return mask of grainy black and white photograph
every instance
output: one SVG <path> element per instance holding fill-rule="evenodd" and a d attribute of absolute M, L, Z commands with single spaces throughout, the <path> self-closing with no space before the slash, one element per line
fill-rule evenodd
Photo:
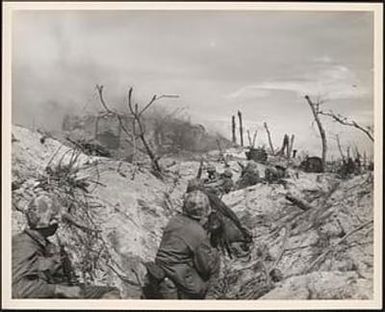
<path fill-rule="evenodd" d="M 11 11 L 8 53 L 11 76 L 9 94 L 10 202 L 4 206 L 10 217 L 8 232 L 10 239 L 9 291 L 11 300 L 36 299 L 99 299 L 103 305 L 110 299 L 166 299 L 229 302 L 252 302 L 255 308 L 262 302 L 357 300 L 359 304 L 375 300 L 380 286 L 376 274 L 375 226 L 380 226 L 381 211 L 376 215 L 374 189 L 378 182 L 377 146 L 376 99 L 381 83 L 376 82 L 376 32 L 381 6 L 373 4 L 348 10 L 349 5 L 323 10 L 321 4 L 304 9 L 253 8 L 249 5 L 222 3 L 222 7 L 184 9 L 182 4 L 168 8 L 162 4 L 121 8 L 96 6 L 36 8 L 30 3 L 27 9 L 19 5 Z"/>

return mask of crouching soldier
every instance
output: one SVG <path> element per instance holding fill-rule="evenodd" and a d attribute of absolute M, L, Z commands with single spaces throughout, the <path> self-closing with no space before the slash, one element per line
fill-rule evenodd
<path fill-rule="evenodd" d="M 203 227 L 207 220 L 210 211 L 209 198 L 201 191 L 197 190 L 186 194 L 183 207 L 183 213 L 172 218 L 169 222 L 164 231 L 160 246 L 155 259 L 155 263 L 158 268 L 159 286 L 160 298 L 167 299 L 204 299 L 208 290 L 210 279 L 219 272 L 219 255 L 216 250 L 211 247 L 207 234 Z"/>
<path fill-rule="evenodd" d="M 221 178 L 222 182 L 221 187 L 222 191 L 227 194 L 228 193 L 233 189 L 234 185 L 234 183 L 232 179 L 233 174 L 230 168 L 226 168 L 224 172 L 221 174 Z"/>
<path fill-rule="evenodd" d="M 224 172 L 220 174 L 218 180 L 214 182 L 210 183 L 204 183 L 204 187 L 208 190 L 213 193 L 217 196 L 221 198 L 222 196 L 223 195 L 228 193 L 233 189 L 234 185 L 234 183 L 232 179 L 232 174 L 233 176 L 231 169 L 227 168 Z"/>
<path fill-rule="evenodd" d="M 207 173 L 207 178 L 206 178 L 202 181 L 205 183 L 213 183 L 218 181 L 219 177 L 219 175 L 217 171 L 216 170 L 215 166 L 213 164 L 209 164 L 206 169 Z"/>
<path fill-rule="evenodd" d="M 265 179 L 269 184 L 272 183 L 283 183 L 283 180 L 281 180 L 287 176 L 286 169 L 284 166 L 277 165 L 274 167 L 267 167 L 265 170 Z"/>
<path fill-rule="evenodd" d="M 242 189 L 251 186 L 255 185 L 261 181 L 258 169 L 257 163 L 251 160 L 252 161 L 249 161 L 247 165 L 242 171 L 243 171 L 240 178 L 239 179 L 236 184 L 236 188 L 238 189 Z"/>
<path fill-rule="evenodd" d="M 120 294 L 118 289 L 112 287 L 96 286 L 80 286 L 69 283 L 64 273 L 64 260 L 59 248 L 50 242 L 47 238 L 55 234 L 58 228 L 60 219 L 60 206 L 58 201 L 55 197 L 44 194 L 36 197 L 30 202 L 26 210 L 26 215 L 28 223 L 28 228 L 12 238 L 12 297 L 17 298 L 120 298 Z"/>

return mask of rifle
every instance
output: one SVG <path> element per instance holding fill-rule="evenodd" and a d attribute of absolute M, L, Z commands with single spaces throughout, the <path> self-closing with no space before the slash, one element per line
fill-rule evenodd
<path fill-rule="evenodd" d="M 245 167 L 241 162 L 237 161 L 238 164 L 241 168 L 241 177 L 243 175 Z"/>
<path fill-rule="evenodd" d="M 201 158 L 200 163 L 200 165 L 198 170 L 197 177 L 195 178 L 200 179 L 202 174 L 203 168 L 203 158 Z"/>

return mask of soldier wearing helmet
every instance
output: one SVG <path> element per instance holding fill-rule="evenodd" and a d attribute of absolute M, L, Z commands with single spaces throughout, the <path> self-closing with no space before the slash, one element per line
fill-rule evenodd
<path fill-rule="evenodd" d="M 234 183 L 232 179 L 233 174 L 230 168 L 226 168 L 222 174 L 221 175 L 221 189 L 222 193 L 229 193 L 234 187 Z"/>
<path fill-rule="evenodd" d="M 257 163 L 252 160 L 250 160 L 242 171 L 241 177 L 239 179 L 236 183 L 237 190 L 238 189 L 240 189 L 257 184 L 257 183 L 261 182 L 261 180 L 259 174 L 258 167 Z"/>
<path fill-rule="evenodd" d="M 269 184 L 272 183 L 282 183 L 283 180 L 287 175 L 286 171 L 287 169 L 286 165 L 278 164 L 273 167 L 266 167 L 265 172 L 265 179 Z"/>
<path fill-rule="evenodd" d="M 213 164 L 209 164 L 206 169 L 208 175 L 206 179 L 205 178 L 204 183 L 212 183 L 217 181 L 219 177 L 219 176 L 214 165 Z"/>
<path fill-rule="evenodd" d="M 233 174 L 230 168 L 226 168 L 223 173 L 219 174 L 215 172 L 216 177 L 214 178 L 216 179 L 209 180 L 211 179 L 206 179 L 204 183 L 204 187 L 219 197 L 221 197 L 223 194 L 228 193 L 233 189 L 234 185 L 234 183 L 232 179 Z"/>
<path fill-rule="evenodd" d="M 219 258 L 216 250 L 211 247 L 207 234 L 203 227 L 207 220 L 210 210 L 209 200 L 206 194 L 199 190 L 193 190 L 186 194 L 182 210 L 182 214 L 177 215 L 171 219 L 165 229 L 155 261 L 156 265 L 164 271 L 165 277 L 161 283 L 169 285 L 167 295 L 163 294 L 162 298 L 197 299 L 203 299 L 208 289 L 208 280 L 219 270 Z M 174 285 L 174 291 L 170 291 L 170 285 Z"/>
<path fill-rule="evenodd" d="M 117 289 L 108 287 L 98 286 L 89 286 L 85 287 L 73 286 L 69 286 L 65 284 L 67 277 L 64 272 L 64 259 L 58 247 L 49 241 L 48 237 L 54 235 L 58 228 L 61 217 L 61 207 L 56 196 L 45 194 L 39 194 L 29 204 L 25 212 L 28 226 L 23 232 L 16 235 L 12 238 L 12 298 L 96 298 L 93 294 L 98 294 L 103 298 L 104 295 L 110 296 L 114 292 L 115 298 L 120 297 Z"/>

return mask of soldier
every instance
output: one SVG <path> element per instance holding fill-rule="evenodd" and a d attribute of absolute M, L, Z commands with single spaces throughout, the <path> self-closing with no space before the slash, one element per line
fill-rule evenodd
<path fill-rule="evenodd" d="M 172 218 L 169 222 L 165 229 L 155 261 L 156 265 L 164 271 L 165 278 L 159 273 L 161 281 L 159 285 L 161 295 L 160 297 L 164 299 L 204 299 L 208 288 L 210 278 L 219 271 L 219 256 L 216 250 L 211 247 L 207 234 L 203 227 L 207 220 L 210 210 L 209 198 L 202 191 L 196 190 L 186 194 L 183 207 L 183 213 Z"/>
<path fill-rule="evenodd" d="M 230 168 L 226 168 L 224 172 L 221 174 L 221 178 L 222 182 L 221 185 L 221 189 L 223 193 L 229 193 L 233 188 L 234 187 L 234 183 L 232 179 L 233 174 Z"/>
<path fill-rule="evenodd" d="M 278 183 L 282 182 L 282 179 L 286 177 L 286 168 L 283 166 L 277 165 L 273 167 L 267 167 L 265 170 L 265 180 L 269 183 Z"/>
<path fill-rule="evenodd" d="M 204 187 L 219 197 L 221 197 L 223 194 L 228 193 L 233 189 L 234 185 L 234 183 L 232 179 L 232 172 L 230 168 L 227 168 L 223 173 L 219 175 L 217 179 L 215 181 L 207 182 L 204 183 Z"/>
<path fill-rule="evenodd" d="M 64 273 L 64 259 L 58 247 L 50 242 L 47 238 L 55 234 L 58 228 L 60 219 L 60 206 L 57 197 L 43 194 L 34 198 L 29 204 L 26 211 L 26 215 L 29 228 L 18 234 L 12 238 L 12 298 L 120 298 L 120 293 L 116 288 L 100 286 L 74 286 L 68 284 L 68 280 Z"/>
<path fill-rule="evenodd" d="M 236 188 L 239 189 L 246 188 L 246 187 L 254 185 L 260 182 L 261 182 L 261 180 L 259 174 L 257 163 L 251 160 L 251 162 L 250 160 L 245 168 L 244 168 L 240 178 L 237 182 L 236 184 Z"/>
<path fill-rule="evenodd" d="M 249 249 L 249 246 L 252 242 L 252 236 L 249 230 L 243 226 L 241 222 L 237 216 L 212 190 L 205 187 L 199 179 L 193 179 L 189 181 L 186 192 L 188 193 L 195 190 L 199 190 L 205 193 L 209 199 L 211 210 L 208 221 L 204 226 L 209 233 L 211 246 L 220 248 L 231 257 L 232 252 L 230 247 L 234 243 L 241 243 L 244 250 Z"/>
<path fill-rule="evenodd" d="M 205 180 L 204 178 L 204 183 L 209 183 L 216 182 L 218 180 L 219 176 L 214 165 L 210 164 L 209 164 L 206 169 L 208 176 Z"/>

